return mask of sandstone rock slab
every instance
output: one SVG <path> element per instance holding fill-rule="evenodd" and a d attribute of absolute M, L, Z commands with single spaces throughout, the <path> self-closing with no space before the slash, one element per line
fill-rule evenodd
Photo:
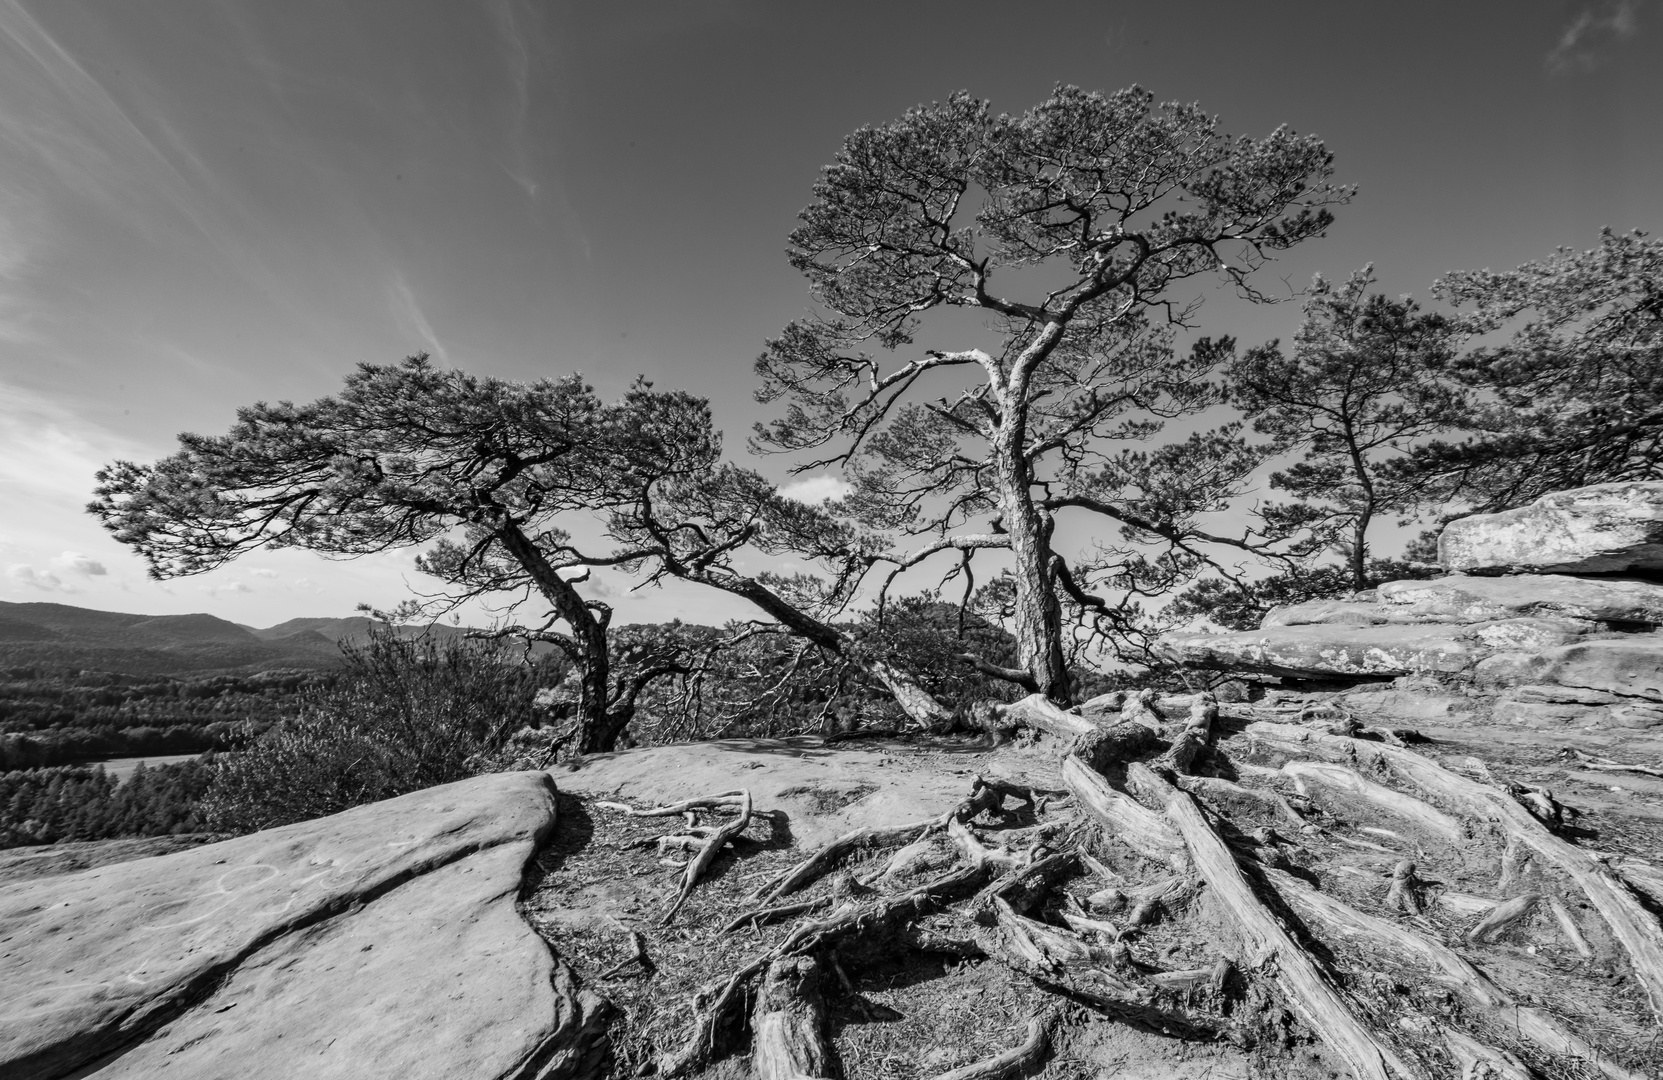
<path fill-rule="evenodd" d="M 1646 633 L 1586 641 L 1536 652 L 1499 652 L 1487 658 L 1474 667 L 1474 677 L 1482 686 L 1557 686 L 1642 701 L 1663 702 L 1663 633 Z"/>
<path fill-rule="evenodd" d="M 1254 672 L 1292 678 L 1387 677 L 1426 673 L 1451 673 L 1464 671 L 1487 655 L 1488 649 L 1463 637 L 1460 627 L 1383 625 L 1375 626 L 1294 625 L 1222 634 L 1168 635 L 1162 641 L 1175 658 L 1186 665 L 1228 671 Z"/>
<path fill-rule="evenodd" d="M 0 887 L 0 1074 L 22 1080 L 78 1075 L 157 1075 L 199 1076 L 544 1077 L 561 1064 L 561 1044 L 595 1007 L 562 979 L 560 966 L 514 908 L 524 864 L 555 820 L 554 787 L 545 773 L 517 773 L 482 777 L 193 850 Z"/>
<path fill-rule="evenodd" d="M 1452 571 L 1523 571 L 1543 573 L 1618 573 L 1636 571 L 1663 571 L 1663 480 L 1594 485 L 1546 495 L 1531 505 L 1495 514 L 1476 515 L 1451 522 L 1441 533 L 1438 544 L 1440 564 Z"/>
<path fill-rule="evenodd" d="M 1386 621 L 1401 621 L 1405 616 L 1446 617 L 1471 622 L 1531 616 L 1549 616 L 1605 622 L 1663 625 L 1663 584 L 1632 578 L 1582 578 L 1560 574 L 1493 576 L 1459 575 L 1435 579 L 1392 582 L 1381 585 L 1377 591 Z"/>
<path fill-rule="evenodd" d="M 879 744 L 861 742 L 825 747 L 810 739 L 767 740 L 739 739 L 641 748 L 587 757 L 577 771 L 557 773 L 562 791 L 643 806 L 671 802 L 744 787 L 749 789 L 757 806 L 782 813 L 793 843 L 809 849 L 855 828 L 929 818 L 947 811 L 969 794 L 970 775 L 941 769 L 920 755 L 888 752 Z"/>

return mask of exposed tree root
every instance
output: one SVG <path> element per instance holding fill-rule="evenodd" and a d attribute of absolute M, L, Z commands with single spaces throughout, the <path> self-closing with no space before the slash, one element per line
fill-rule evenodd
<path fill-rule="evenodd" d="M 893 826 L 862 828 L 839 836 L 784 873 L 765 883 L 756 894 L 765 904 L 804 887 L 821 877 L 848 856 L 858 851 L 917 840 L 929 833 L 946 828 L 949 822 L 970 820 L 986 810 L 995 809 L 1002 804 L 1003 797 L 997 789 L 986 784 L 978 777 L 974 783 L 971 795 L 947 813 L 935 818 Z"/>
<path fill-rule="evenodd" d="M 763 975 L 751 1019 L 753 1043 L 752 1062 L 757 1080 L 810 1080 L 834 1075 L 832 1055 L 824 1037 L 824 1003 L 818 986 L 819 970 L 813 958 L 798 956 L 771 960 Z"/>
<path fill-rule="evenodd" d="M 1397 923 L 1363 913 L 1285 873 L 1268 869 L 1264 875 L 1292 910 L 1306 923 L 1367 949 L 1414 962 L 1439 975 L 1439 981 L 1461 995 L 1470 1008 L 1502 1030 L 1510 1031 L 1553 1056 L 1569 1055 L 1592 1064 L 1613 1080 L 1644 1080 L 1643 1075 L 1628 1070 L 1612 1062 L 1550 1014 L 1517 1001 L 1464 958 L 1441 943 Z"/>
<path fill-rule="evenodd" d="M 739 813 L 735 818 L 710 833 L 703 841 L 687 864 L 678 896 L 671 907 L 661 919 L 660 925 L 666 925 L 672 921 L 686 901 L 697 883 L 722 849 L 748 826 L 752 813 L 752 800 L 748 789 L 735 793 L 738 799 Z"/>
<path fill-rule="evenodd" d="M 1417 877 L 1414 863 L 1404 860 L 1397 863 L 1392 872 L 1392 882 L 1385 899 L 1385 907 L 1412 915 L 1420 914 L 1423 906 L 1420 897 L 1419 891 L 1421 883 Z"/>
<path fill-rule="evenodd" d="M 1255 965 L 1274 960 L 1276 982 L 1306 1024 L 1364 1080 L 1387 1080 L 1392 1074 L 1411 1080 L 1416 1077 L 1389 1046 L 1385 1045 L 1356 1016 L 1324 978 L 1312 960 L 1257 898 L 1224 842 L 1208 822 L 1191 796 L 1168 784 L 1145 767 L 1134 763 L 1128 770 L 1129 775 L 1139 773 L 1139 784 L 1152 791 L 1165 790 L 1164 812 L 1178 826 L 1198 872 L 1216 896 L 1226 906 L 1249 943 Z"/>
<path fill-rule="evenodd" d="M 1292 778 L 1301 794 L 1309 794 L 1309 786 L 1313 785 L 1339 792 L 1351 799 L 1370 805 L 1414 824 L 1446 842 L 1457 843 L 1463 838 L 1462 826 L 1458 820 L 1424 801 L 1367 780 L 1353 769 L 1338 765 L 1302 761 L 1286 763 L 1282 772 Z"/>
<path fill-rule="evenodd" d="M 1477 942 L 1494 942 L 1504 933 L 1532 913 L 1541 899 L 1540 894 L 1526 893 L 1498 904 L 1467 933 L 1468 939 Z"/>
<path fill-rule="evenodd" d="M 1337 760 L 1382 764 L 1415 787 L 1482 821 L 1493 821 L 1510 842 L 1531 853 L 1572 880 L 1578 886 L 1627 953 L 1637 979 L 1644 988 L 1654 1016 L 1663 1023 L 1663 927 L 1601 859 L 1557 836 L 1508 794 L 1496 788 L 1462 777 L 1408 749 L 1316 733 L 1290 726 L 1259 722 L 1248 726 L 1248 735 L 1282 748 Z"/>
<path fill-rule="evenodd" d="M 1213 728 L 1219 712 L 1216 697 L 1208 691 L 1197 695 L 1195 702 L 1191 705 L 1188 726 L 1174 738 L 1169 749 L 1159 758 L 1159 764 L 1174 773 L 1187 774 L 1192 772 L 1195 761 L 1207 748 L 1212 738 Z"/>
<path fill-rule="evenodd" d="M 1058 1014 L 1053 1010 L 1034 1017 L 1028 1021 L 1026 1037 L 1018 1046 L 995 1056 L 939 1074 L 932 1080 L 1012 1080 L 1036 1069 L 1048 1053 L 1051 1034 L 1058 1020 Z"/>
<path fill-rule="evenodd" d="M 1304 828 L 1306 822 L 1289 800 L 1274 789 L 1251 788 L 1217 777 L 1180 775 L 1176 783 L 1181 789 L 1199 796 L 1211 806 L 1236 804 L 1255 805 L 1263 811 L 1271 814 L 1296 829 Z"/>
<path fill-rule="evenodd" d="M 1125 794 L 1114 789 L 1103 776 L 1087 767 L 1077 756 L 1069 755 L 1062 761 L 1062 778 L 1082 808 L 1117 838 L 1145 857 L 1168 865 L 1182 872 L 1189 859 L 1183 839 L 1164 818 Z"/>

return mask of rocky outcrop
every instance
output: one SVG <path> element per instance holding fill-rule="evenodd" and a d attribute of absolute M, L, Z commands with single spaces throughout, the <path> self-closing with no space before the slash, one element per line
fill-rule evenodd
<path fill-rule="evenodd" d="M 1439 562 L 1449 570 L 1466 573 L 1528 572 L 1539 573 L 1611 573 L 1663 571 L 1663 481 L 1601 484 L 1547 495 L 1528 506 L 1495 514 L 1476 515 L 1454 521 L 1445 528 L 1439 539 Z"/>
<path fill-rule="evenodd" d="M 599 1075 L 606 1005 L 579 987 L 516 908 L 524 865 L 555 820 L 555 786 L 544 773 L 489 775 L 190 851 L 0 886 L 0 1075 L 19 1080 L 65 1077 L 473 1077 L 536 1078 Z"/>
<path fill-rule="evenodd" d="M 1326 599 L 1272 609 L 1255 632 L 1169 635 L 1165 645 L 1178 662 L 1194 667 L 1305 680 L 1378 679 L 1403 676 L 1447 676 L 1486 686 L 1553 685 L 1663 700 L 1663 584 L 1643 577 L 1584 577 L 1573 573 L 1663 569 L 1663 482 L 1598 485 L 1547 496 L 1519 510 L 1462 519 L 1445 528 L 1438 545 L 1448 577 L 1388 583 L 1346 599 Z M 1497 572 L 1521 567 L 1562 571 L 1491 576 L 1458 571 Z"/>

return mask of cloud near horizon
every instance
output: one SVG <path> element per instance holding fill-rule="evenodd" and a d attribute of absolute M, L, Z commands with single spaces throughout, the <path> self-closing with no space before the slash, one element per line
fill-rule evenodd
<path fill-rule="evenodd" d="M 51 560 L 51 565 L 62 570 L 86 576 L 106 576 L 109 572 L 104 564 L 83 553 L 71 550 L 67 550 Z"/>

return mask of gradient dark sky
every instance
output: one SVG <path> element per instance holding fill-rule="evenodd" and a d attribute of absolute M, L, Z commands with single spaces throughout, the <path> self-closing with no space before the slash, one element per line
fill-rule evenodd
<path fill-rule="evenodd" d="M 1331 231 L 1266 274 L 1302 286 L 1314 270 L 1338 277 L 1371 260 L 1387 292 L 1420 294 L 1446 269 L 1506 266 L 1596 242 L 1598 228 L 1663 228 L 1663 6 L 1653 0 L 1498 0 L 1486 3 L 785 3 L 760 0 L 564 3 L 401 0 L 155 0 L 137 3 L 0 0 L 0 567 L 0 596 L 152 612 L 205 610 L 255 624 L 397 600 L 409 576 L 407 553 L 337 565 L 298 552 L 258 556 L 204 578 L 158 586 L 80 510 L 100 461 L 165 454 L 178 430 L 223 430 L 238 403 L 330 394 L 351 365 L 425 349 L 458 366 L 522 379 L 582 370 L 609 396 L 638 374 L 711 395 L 735 454 L 755 412 L 750 364 L 765 338 L 806 309 L 806 287 L 783 259 L 784 241 L 816 175 L 849 131 L 962 88 L 1020 112 L 1062 81 L 1108 90 L 1139 82 L 1163 99 L 1199 100 L 1231 132 L 1260 136 L 1280 123 L 1324 137 L 1359 196 Z M 1202 311 L 1202 330 L 1255 340 L 1292 333 L 1297 305 L 1255 309 L 1220 293 Z M 630 600 L 623 621 L 681 615 L 706 621 L 737 613 L 699 593 L 673 591 Z"/>

